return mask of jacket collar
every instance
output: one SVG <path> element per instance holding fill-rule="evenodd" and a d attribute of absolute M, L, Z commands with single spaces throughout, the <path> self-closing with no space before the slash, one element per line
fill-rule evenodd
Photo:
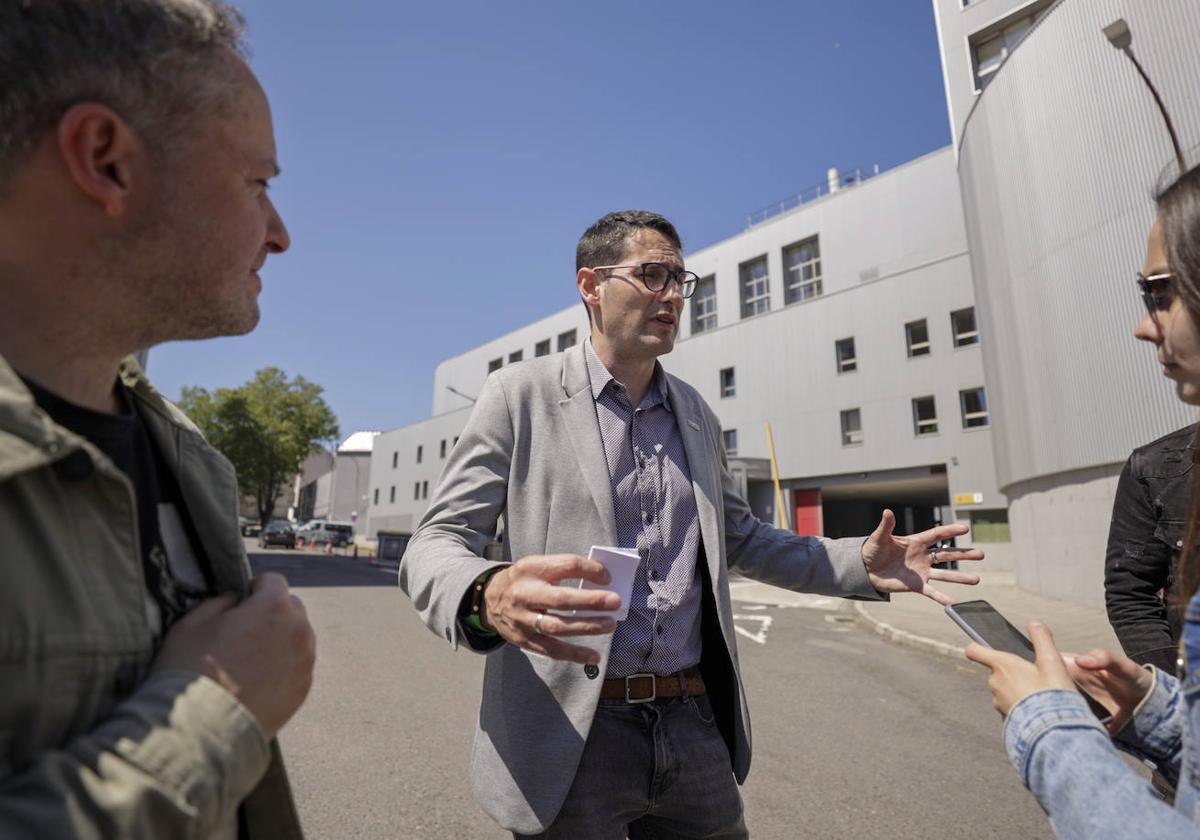
<path fill-rule="evenodd" d="M 17 373 L 4 358 L 0 356 L 0 483 L 18 474 L 53 463 L 81 448 L 89 447 L 81 437 L 57 424 L 37 405 L 33 395 Z M 139 403 L 163 412 L 163 401 L 149 383 L 134 357 L 130 356 L 121 362 L 118 372 L 119 379 L 138 399 Z"/>

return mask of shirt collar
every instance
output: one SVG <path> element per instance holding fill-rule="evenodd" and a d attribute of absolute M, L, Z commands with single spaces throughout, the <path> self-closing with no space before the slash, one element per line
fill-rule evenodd
<path fill-rule="evenodd" d="M 624 386 L 615 379 L 595 352 L 590 337 L 584 340 L 584 352 L 593 398 L 598 400 L 606 388 L 619 389 L 624 396 Z M 649 408 L 661 404 L 670 411 L 670 403 L 668 399 L 668 382 L 667 377 L 660 363 L 656 360 L 652 377 L 651 386 L 639 407 Z"/>

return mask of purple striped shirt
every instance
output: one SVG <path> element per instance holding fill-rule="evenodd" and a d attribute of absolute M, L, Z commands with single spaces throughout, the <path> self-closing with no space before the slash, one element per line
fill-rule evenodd
<path fill-rule="evenodd" d="M 635 409 L 624 386 L 615 380 L 595 353 L 589 337 L 585 342 L 585 356 L 611 483 L 618 547 L 638 550 L 641 560 L 635 579 L 628 617 L 618 625 L 611 647 L 606 678 L 618 678 L 637 673 L 669 674 L 699 663 L 701 651 L 701 590 L 696 567 L 700 538 L 699 521 L 683 439 L 668 401 L 667 376 L 657 362 L 650 389 Z"/>

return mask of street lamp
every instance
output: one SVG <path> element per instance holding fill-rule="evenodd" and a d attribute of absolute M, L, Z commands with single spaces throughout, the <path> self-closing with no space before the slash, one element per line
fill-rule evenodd
<path fill-rule="evenodd" d="M 1102 29 L 1111 45 L 1125 54 L 1130 60 L 1149 89 L 1163 118 L 1172 143 L 1180 176 L 1186 172 L 1184 157 L 1176 132 L 1169 114 L 1157 90 L 1147 74 L 1131 50 L 1132 35 L 1129 26 L 1122 17 Z"/>
<path fill-rule="evenodd" d="M 469 402 L 474 403 L 476 402 L 476 398 L 471 397 L 451 386 L 446 385 L 446 390 L 469 401 Z"/>

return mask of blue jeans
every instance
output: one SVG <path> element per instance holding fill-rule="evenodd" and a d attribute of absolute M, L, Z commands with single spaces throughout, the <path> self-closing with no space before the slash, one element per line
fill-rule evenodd
<path fill-rule="evenodd" d="M 628 704 L 620 700 L 600 700 L 576 775 L 560 813 L 546 831 L 536 835 L 513 835 L 544 840 L 701 840 L 744 840 L 748 838 L 739 791 L 733 776 L 727 746 L 717 727 L 707 696 L 670 699 L 643 704 Z"/>

